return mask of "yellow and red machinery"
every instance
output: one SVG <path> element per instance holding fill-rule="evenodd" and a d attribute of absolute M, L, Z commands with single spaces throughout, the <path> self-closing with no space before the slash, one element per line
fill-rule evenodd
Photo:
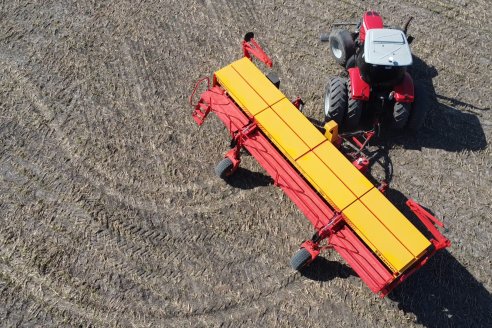
<path fill-rule="evenodd" d="M 234 146 L 216 168 L 216 173 L 222 178 L 229 178 L 240 164 L 240 151 L 243 147 L 251 154 L 312 223 L 316 231 L 312 239 L 305 241 L 291 260 L 291 265 L 298 271 L 314 260 L 323 248 L 332 247 L 342 256 L 373 292 L 384 296 L 416 270 L 426 263 L 435 252 L 449 246 L 450 242 L 436 228 L 433 224 L 443 225 L 414 201 L 410 199 L 407 204 L 427 228 L 433 238 L 427 239 L 383 194 L 384 188 L 377 188 L 361 173 L 367 168 L 368 160 L 362 155 L 350 161 L 338 148 L 340 142 L 335 121 L 328 122 L 321 131 L 310 122 L 298 108 L 303 103 L 299 98 L 292 102 L 251 61 L 252 54 L 271 67 L 271 60 L 256 42 L 252 33 L 248 33 L 243 42 L 244 57 L 215 72 L 211 87 L 208 77 L 199 81 L 190 99 L 191 104 L 198 85 L 204 81 L 208 83 L 207 90 L 201 94 L 198 103 L 194 105 L 193 117 L 200 127 L 210 112 L 214 112 L 230 131 Z M 373 134 L 364 134 L 365 142 L 354 139 L 362 151 Z M 327 241 L 328 246 L 320 246 L 323 240 Z"/>

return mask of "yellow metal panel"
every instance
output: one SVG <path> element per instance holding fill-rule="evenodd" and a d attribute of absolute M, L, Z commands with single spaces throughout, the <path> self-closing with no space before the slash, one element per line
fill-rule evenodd
<path fill-rule="evenodd" d="M 341 211 L 357 199 L 355 196 L 312 151 L 299 158 L 296 161 L 298 168 L 303 174 L 312 184 L 315 188 L 336 210 Z"/>
<path fill-rule="evenodd" d="M 332 143 L 333 143 L 337 140 L 338 136 L 338 124 L 333 120 L 328 121 L 330 122 L 325 123 L 324 127 L 325 131 L 324 136 Z"/>
<path fill-rule="evenodd" d="M 274 142 L 281 151 L 288 157 L 290 157 L 290 161 L 295 164 L 294 159 L 309 151 L 309 149 L 305 143 L 297 136 L 285 122 L 281 120 L 279 116 L 270 108 L 269 108 L 254 116 L 261 128 L 269 138 L 270 140 Z"/>
<path fill-rule="evenodd" d="M 415 260 L 414 257 L 367 208 L 363 203 L 358 200 L 345 209 L 343 213 L 346 217 L 349 224 L 357 234 L 374 252 L 379 257 L 392 269 L 394 273 L 402 271 Z"/>
<path fill-rule="evenodd" d="M 427 238 L 406 218 L 403 215 L 379 190 L 373 189 L 361 198 L 361 201 L 378 219 L 409 251 L 414 257 L 419 258 L 431 244 Z"/>
<path fill-rule="evenodd" d="M 236 71 L 231 64 L 219 70 L 215 74 L 220 84 L 228 93 L 241 107 L 245 111 L 252 117 L 269 106 L 265 102 L 257 93 Z"/>
<path fill-rule="evenodd" d="M 234 100 L 251 116 L 255 117 L 261 128 L 270 139 L 291 162 L 300 170 L 304 177 L 310 181 L 313 186 L 335 209 L 343 212 L 352 228 L 385 263 L 395 272 L 401 272 L 418 258 L 430 246 L 430 242 L 347 160 L 290 102 L 248 59 L 242 59 L 216 72 L 216 76 L 219 82 Z"/>
<path fill-rule="evenodd" d="M 321 143 L 327 140 L 323 134 L 290 102 L 286 97 L 279 102 L 271 106 L 271 107 L 282 119 L 304 142 L 310 149 L 312 149 L 317 146 Z"/>
<path fill-rule="evenodd" d="M 260 96 L 268 105 L 272 105 L 286 97 L 278 88 L 274 86 L 270 80 L 259 70 L 255 64 L 254 64 L 248 59 L 244 57 L 243 59 L 236 61 L 232 64 L 233 67 L 243 78 Z"/>
<path fill-rule="evenodd" d="M 374 187 L 372 183 L 340 152 L 331 142 L 325 142 L 314 150 L 314 152 L 330 169 L 358 198 L 360 197 Z"/>

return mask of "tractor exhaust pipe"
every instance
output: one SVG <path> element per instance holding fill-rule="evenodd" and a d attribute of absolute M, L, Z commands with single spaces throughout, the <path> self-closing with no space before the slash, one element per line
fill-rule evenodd
<path fill-rule="evenodd" d="M 410 23 L 413 19 L 412 15 L 411 17 L 409 17 L 404 25 L 403 31 L 405 34 L 406 35 L 407 35 L 407 31 Z"/>
<path fill-rule="evenodd" d="M 414 39 L 414 37 L 407 34 L 408 28 L 410 24 L 410 23 L 413 19 L 412 15 L 411 17 L 409 17 L 404 25 L 403 30 L 404 33 L 407 38 L 408 45 L 409 44 L 411 44 Z"/>

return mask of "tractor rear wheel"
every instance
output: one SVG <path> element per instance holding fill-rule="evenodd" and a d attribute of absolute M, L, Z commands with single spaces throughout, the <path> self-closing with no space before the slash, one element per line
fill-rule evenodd
<path fill-rule="evenodd" d="M 348 30 L 344 29 L 335 29 L 330 33 L 329 40 L 331 53 L 337 63 L 344 67 L 348 59 L 354 54 L 355 50 L 355 44 L 351 34 Z"/>
<path fill-rule="evenodd" d="M 297 271 L 298 271 L 305 267 L 307 264 L 311 259 L 311 255 L 308 250 L 304 248 L 300 248 L 293 256 L 291 259 L 290 264 L 293 269 Z"/>
<path fill-rule="evenodd" d="M 350 79 L 347 83 L 348 103 L 347 114 L 345 120 L 346 126 L 349 128 L 355 128 L 359 125 L 362 113 L 363 106 L 363 102 L 360 100 L 352 99 L 351 94 L 351 84 Z"/>
<path fill-rule="evenodd" d="M 428 113 L 430 109 L 431 103 L 429 95 L 427 91 L 422 84 L 415 84 L 415 96 L 407 127 L 410 132 L 415 133 L 423 126 L 425 120 Z"/>
<path fill-rule="evenodd" d="M 232 171 L 233 166 L 233 162 L 228 158 L 226 157 L 219 162 L 215 168 L 215 171 L 216 175 L 222 179 L 224 179 L 230 175 Z"/>
<path fill-rule="evenodd" d="M 342 78 L 338 77 L 332 77 L 326 87 L 324 108 L 325 114 L 325 122 L 333 120 L 340 125 L 344 118 L 345 114 L 347 110 L 347 91 L 346 80 Z"/>
<path fill-rule="evenodd" d="M 394 106 L 393 115 L 392 127 L 399 130 L 404 128 L 406 126 L 409 119 L 411 106 L 410 103 L 402 103 L 396 102 Z"/>

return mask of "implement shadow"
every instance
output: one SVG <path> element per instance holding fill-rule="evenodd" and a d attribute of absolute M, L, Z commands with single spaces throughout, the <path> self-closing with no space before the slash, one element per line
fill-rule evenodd
<path fill-rule="evenodd" d="M 437 328 L 446 327 L 492 327 L 492 297 L 485 287 L 472 276 L 464 266 L 460 263 L 447 251 L 443 250 L 434 256 L 429 263 L 417 272 L 388 296 L 392 300 L 398 302 L 398 308 L 406 312 L 414 313 L 417 317 L 418 322 L 427 327 Z"/>
<path fill-rule="evenodd" d="M 437 328 L 446 327 L 492 327 L 492 296 L 482 284 L 476 280 L 470 272 L 446 250 L 441 250 L 428 263 L 401 285 L 388 295 L 389 299 L 397 302 L 398 308 L 406 312 L 414 313 L 417 317 L 418 322 L 427 327 Z M 413 213 L 405 204 L 407 198 L 400 192 L 390 188 L 386 194 L 390 201 L 424 233 L 423 226 Z"/>
<path fill-rule="evenodd" d="M 347 278 L 351 276 L 356 276 L 356 273 L 348 266 L 339 262 L 335 261 L 330 261 L 319 255 L 311 264 L 301 270 L 300 272 L 302 276 L 311 280 L 317 281 L 324 282 L 331 280 L 338 277 L 341 278 Z"/>
<path fill-rule="evenodd" d="M 235 173 L 231 177 L 226 179 L 226 182 L 231 186 L 236 188 L 245 189 L 253 189 L 257 187 L 263 186 L 267 186 L 273 184 L 273 179 L 269 176 L 260 172 L 254 172 L 239 166 Z"/>

